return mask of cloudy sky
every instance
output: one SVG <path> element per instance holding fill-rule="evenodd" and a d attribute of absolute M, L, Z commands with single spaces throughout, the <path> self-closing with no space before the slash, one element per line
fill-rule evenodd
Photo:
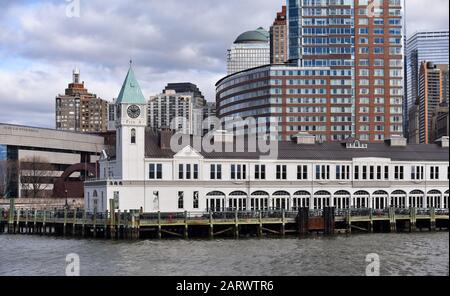
<path fill-rule="evenodd" d="M 226 73 L 225 57 L 227 48 L 241 32 L 262 26 L 268 28 L 284 0 L 66 0 L 0 0 L 0 122 L 47 127 L 54 127 L 54 101 L 57 94 L 62 93 L 71 79 L 72 68 L 78 67 L 88 89 L 104 99 L 110 99 L 117 96 L 128 67 L 128 61 L 132 58 L 137 76 L 146 97 L 160 92 L 168 82 L 192 82 L 198 85 L 210 101 L 214 100 L 214 83 Z M 408 33 L 424 29 L 449 28 L 449 0 L 407 0 Z M 76 2 L 80 3 L 79 17 L 71 17 L 77 10 L 70 10 Z"/>

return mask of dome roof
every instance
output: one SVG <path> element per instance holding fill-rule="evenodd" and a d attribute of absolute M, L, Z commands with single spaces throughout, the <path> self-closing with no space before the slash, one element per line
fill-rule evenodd
<path fill-rule="evenodd" d="M 261 27 L 257 29 L 257 30 L 245 32 L 238 36 L 234 43 L 265 43 L 269 42 L 269 38 L 270 38 L 269 32 L 268 32 Z"/>

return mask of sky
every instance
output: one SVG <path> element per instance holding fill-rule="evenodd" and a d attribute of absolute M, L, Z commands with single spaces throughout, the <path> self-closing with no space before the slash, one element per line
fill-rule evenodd
<path fill-rule="evenodd" d="M 146 97 L 160 93 L 168 82 L 191 82 L 197 84 L 209 102 L 215 100 L 215 83 L 226 74 L 226 51 L 240 33 L 262 26 L 268 30 L 284 0 L 76 0 L 0 0 L 0 122 L 43 127 L 54 128 L 55 124 L 54 105 L 56 96 L 63 93 L 72 78 L 72 70 L 77 66 L 81 71 L 81 78 L 88 90 L 107 100 L 117 97 L 129 66 L 129 60 L 132 59 L 137 78 Z M 418 30 L 435 29 L 445 29 L 449 27 L 449 0 L 407 0 L 407 13 L 408 35 Z"/>

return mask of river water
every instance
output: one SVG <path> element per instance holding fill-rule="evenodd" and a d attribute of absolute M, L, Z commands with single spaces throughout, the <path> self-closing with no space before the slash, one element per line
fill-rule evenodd
<path fill-rule="evenodd" d="M 80 259 L 80 275 L 162 275 L 197 276 L 214 275 L 218 276 L 233 275 L 237 276 L 318 275 L 365 275 L 367 265 L 366 256 L 372 253 L 379 254 L 381 275 L 449 275 L 449 232 L 435 233 L 343 235 L 330 238 L 320 237 L 301 239 L 269 239 L 221 240 L 157 240 L 132 242 L 128 241 L 86 240 L 17 235 L 0 235 L 0 275 L 65 275 L 67 253 L 77 253 Z"/>

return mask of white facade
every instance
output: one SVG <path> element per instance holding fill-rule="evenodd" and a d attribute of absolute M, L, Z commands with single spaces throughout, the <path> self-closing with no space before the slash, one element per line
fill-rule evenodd
<path fill-rule="evenodd" d="M 86 209 L 92 212 L 97 205 L 97 211 L 105 211 L 109 199 L 117 198 L 120 210 L 141 210 L 145 212 L 201 212 L 210 211 L 282 209 L 295 211 L 300 207 L 309 207 L 313 209 L 321 209 L 326 206 L 334 206 L 340 209 L 355 207 L 381 209 L 392 207 L 407 208 L 411 207 L 424 208 L 430 207 L 441 208 L 448 208 L 448 196 L 449 190 L 448 175 L 449 161 L 394 161 L 389 158 L 380 157 L 354 158 L 348 161 L 334 160 L 305 160 L 299 159 L 270 161 L 238 159 L 207 159 L 189 146 L 170 158 L 149 158 L 137 165 L 144 177 L 133 180 L 104 176 L 106 166 L 116 164 L 101 161 L 101 177 L 99 181 L 86 183 L 85 195 Z"/>
<path fill-rule="evenodd" d="M 274 209 L 295 211 L 300 207 L 309 207 L 313 209 L 321 209 L 327 206 L 334 206 L 339 209 L 352 208 L 367 208 L 382 209 L 390 207 L 448 208 L 449 182 L 449 138 L 443 138 L 440 144 L 406 146 L 406 139 L 393 138 L 385 143 L 363 145 L 358 141 L 351 143 L 330 143 L 316 144 L 307 136 L 298 135 L 297 142 L 278 142 L 278 159 L 269 160 L 256 153 L 198 151 L 187 144 L 177 153 L 170 151 L 170 135 L 163 133 L 156 137 L 146 132 L 146 104 L 131 68 L 117 101 L 117 138 L 115 159 L 104 158 L 100 159 L 100 179 L 85 183 L 85 207 L 87 211 L 103 212 L 109 209 L 109 201 L 114 199 L 116 208 L 122 211 L 165 212 L 246 211 Z M 229 143 L 230 137 L 214 137 L 214 144 Z"/>

